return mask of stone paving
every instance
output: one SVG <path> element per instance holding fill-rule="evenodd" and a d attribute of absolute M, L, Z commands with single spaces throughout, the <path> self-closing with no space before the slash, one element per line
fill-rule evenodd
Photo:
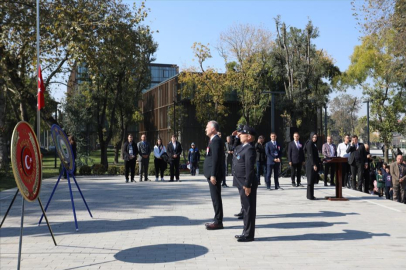
<path fill-rule="evenodd" d="M 350 201 L 332 202 L 321 198 L 334 195 L 334 188 L 317 185 L 315 191 L 316 201 L 306 200 L 306 188 L 292 188 L 288 178 L 280 179 L 283 190 L 266 190 L 263 184 L 259 187 L 258 196 L 256 242 L 238 243 L 233 236 L 242 232 L 242 221 L 232 216 L 240 210 L 240 203 L 236 187 L 223 188 L 224 222 L 225 230 L 207 231 L 203 225 L 214 217 L 207 181 L 201 176 L 194 177 L 181 175 L 182 182 L 148 182 L 126 183 L 120 176 L 78 177 L 78 181 L 94 217 L 90 218 L 77 189 L 73 186 L 79 231 L 75 231 L 67 180 L 61 181 L 48 211 L 48 216 L 58 244 L 54 246 L 46 225 L 36 226 L 41 213 L 38 203 L 26 203 L 21 269 L 189 269 L 376 269 L 406 269 L 406 205 L 350 190 L 344 189 L 344 195 Z M 0 232 L 0 269 L 16 269 L 20 228 L 21 200 L 19 195 Z M 40 198 L 46 204 L 57 178 L 44 179 Z M 16 190 L 12 189 L 0 193 L 2 218 Z M 231 176 L 227 182 L 231 185 Z"/>

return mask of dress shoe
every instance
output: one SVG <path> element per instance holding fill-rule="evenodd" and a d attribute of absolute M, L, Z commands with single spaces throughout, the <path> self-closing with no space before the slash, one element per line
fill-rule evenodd
<path fill-rule="evenodd" d="M 298 186 L 296 187 L 302 187 L 304 186 L 300 183 L 296 185 Z"/>
<path fill-rule="evenodd" d="M 249 242 L 254 241 L 254 238 L 250 238 L 245 236 L 242 237 L 237 239 L 238 242 Z"/>
<path fill-rule="evenodd" d="M 329 185 L 331 186 L 335 186 L 335 184 L 333 183 L 331 184 Z"/>
<path fill-rule="evenodd" d="M 261 182 L 258 182 L 258 185 L 261 185 Z"/>
<path fill-rule="evenodd" d="M 324 186 L 327 186 L 327 183 L 324 183 Z"/>
<path fill-rule="evenodd" d="M 174 180 L 172 179 L 170 180 L 168 181 L 170 182 L 174 182 Z"/>
<path fill-rule="evenodd" d="M 234 214 L 235 217 L 243 216 L 243 212 L 241 212 L 237 214 Z"/>
<path fill-rule="evenodd" d="M 279 186 L 278 187 L 279 190 L 285 190 Z"/>
<path fill-rule="evenodd" d="M 131 181 L 132 182 L 136 182 L 133 178 Z"/>
<path fill-rule="evenodd" d="M 294 183 L 292 183 L 292 187 L 296 187 L 296 184 Z"/>
<path fill-rule="evenodd" d="M 209 230 L 216 230 L 225 228 L 223 226 L 223 224 L 220 224 L 213 223 L 206 225 L 206 229 Z"/>
<path fill-rule="evenodd" d="M 238 239 L 245 237 L 244 235 L 235 235 L 235 238 Z"/>
<path fill-rule="evenodd" d="M 239 216 L 238 215 L 238 219 L 243 219 L 243 215 Z"/>

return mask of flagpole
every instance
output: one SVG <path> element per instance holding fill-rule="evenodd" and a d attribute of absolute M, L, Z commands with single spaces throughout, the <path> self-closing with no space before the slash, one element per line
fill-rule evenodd
<path fill-rule="evenodd" d="M 39 0 L 36 0 L 36 6 L 37 12 L 36 16 L 37 22 L 36 24 L 37 28 L 36 34 L 37 40 L 37 86 L 39 81 L 40 76 L 39 72 L 40 68 L 40 49 L 39 51 L 40 45 L 40 23 L 39 10 L 40 12 L 39 5 Z M 38 100 L 38 95 L 37 97 L 37 136 L 39 145 L 41 148 L 40 129 L 40 112 Z M 38 89 L 37 87 L 37 91 L 38 93 Z"/>

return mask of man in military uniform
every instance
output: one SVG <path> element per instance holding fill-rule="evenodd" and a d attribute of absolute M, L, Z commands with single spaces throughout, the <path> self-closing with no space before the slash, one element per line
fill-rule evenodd
<path fill-rule="evenodd" d="M 256 159 L 256 152 L 254 147 L 250 143 L 254 142 L 255 140 L 256 133 L 254 129 L 248 126 L 244 126 L 239 135 L 240 142 L 241 144 L 236 147 L 233 154 L 233 185 L 238 187 L 240 195 L 243 211 L 244 229 L 242 234 L 234 236 L 236 237 L 238 242 L 247 242 L 254 241 L 255 232 L 256 202 L 258 182 L 256 181 L 255 170 L 254 170 Z"/>

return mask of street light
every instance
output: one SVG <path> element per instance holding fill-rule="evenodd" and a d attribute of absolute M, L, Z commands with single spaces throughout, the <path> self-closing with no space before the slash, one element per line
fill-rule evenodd
<path fill-rule="evenodd" d="M 366 103 L 367 105 L 367 140 L 369 146 L 370 143 L 370 134 L 369 119 L 369 105 L 370 99 L 368 99 L 362 103 Z"/>
<path fill-rule="evenodd" d="M 285 92 L 283 91 L 263 91 L 262 94 L 271 94 L 271 132 L 276 132 L 275 129 L 275 94 L 285 94 Z"/>

